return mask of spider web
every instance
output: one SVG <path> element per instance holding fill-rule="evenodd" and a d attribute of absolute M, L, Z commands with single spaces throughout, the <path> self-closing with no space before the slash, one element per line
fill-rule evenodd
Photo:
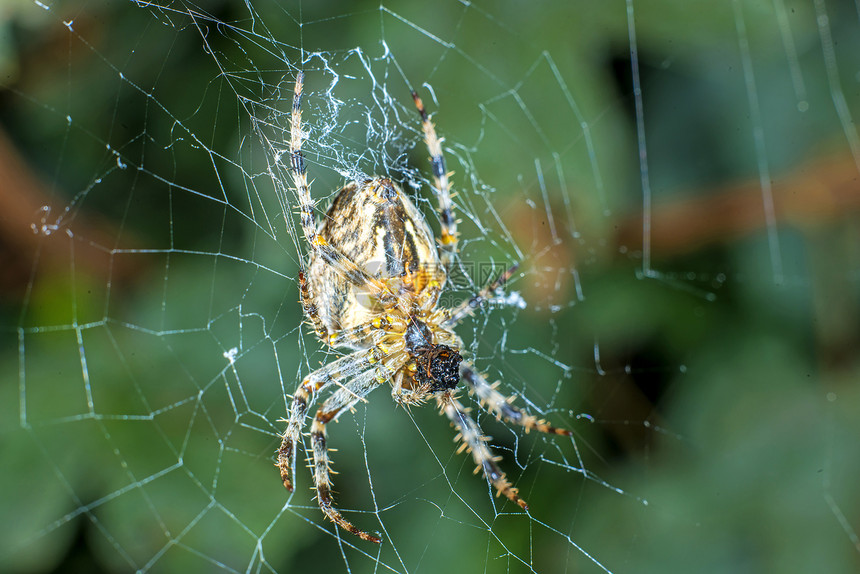
<path fill-rule="evenodd" d="M 2 7 L 0 183 L 3 274 L 0 474 L 0 566 L 13 571 L 224 571 L 477 572 L 856 571 L 860 562 L 858 479 L 858 225 L 860 5 L 848 2 L 735 1 L 691 8 L 670 2 L 555 3 L 528 8 L 512 3 L 420 3 L 22 2 Z M 529 411 L 575 433 L 573 439 L 529 434 L 494 420 L 471 396 L 462 395 L 531 510 L 496 497 L 432 404 L 404 411 L 381 388 L 329 428 L 337 505 L 351 522 L 384 538 L 382 546 L 363 542 L 322 519 L 300 451 L 295 493 L 286 493 L 272 464 L 291 394 L 302 377 L 340 354 L 320 345 L 303 321 L 296 282 L 306 251 L 285 166 L 293 82 L 299 70 L 305 71 L 304 127 L 311 192 L 322 213 L 345 181 L 383 173 L 399 182 L 438 232 L 426 147 L 409 91 L 418 90 L 438 127 L 452 179 L 461 243 L 442 305 L 455 306 L 516 261 L 522 267 L 499 296 L 457 329 L 475 365 Z"/>

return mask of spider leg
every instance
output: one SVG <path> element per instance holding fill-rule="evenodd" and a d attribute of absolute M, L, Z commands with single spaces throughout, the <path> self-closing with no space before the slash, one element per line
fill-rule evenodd
<path fill-rule="evenodd" d="M 321 319 L 314 299 L 311 293 L 304 271 L 299 271 L 300 294 L 302 306 L 306 317 L 308 317 L 318 337 L 323 341 L 328 341 L 328 330 Z"/>
<path fill-rule="evenodd" d="M 503 286 L 518 269 L 519 265 L 517 262 L 501 274 L 493 281 L 487 285 L 479 292 L 450 310 L 449 317 L 442 323 L 443 327 L 449 328 L 454 326 L 471 314 L 479 307 L 493 296 L 498 289 Z"/>
<path fill-rule="evenodd" d="M 310 244 L 314 245 L 317 237 L 315 217 L 313 211 L 314 203 L 311 198 L 307 178 L 306 166 L 301 149 L 305 138 L 301 130 L 301 103 L 303 92 L 303 72 L 298 72 L 294 92 L 290 122 L 291 131 L 290 148 L 290 170 L 295 187 L 300 199 L 301 225 L 306 238 Z"/>
<path fill-rule="evenodd" d="M 300 204 L 300 218 L 302 230 L 310 248 L 316 252 L 342 276 L 355 285 L 361 287 L 368 286 L 372 294 L 383 297 L 387 292 L 387 287 L 381 282 L 370 275 L 337 249 L 330 245 L 323 236 L 318 233 L 313 209 L 315 204 L 310 194 L 306 165 L 302 150 L 303 143 L 306 138 L 301 129 L 301 103 L 303 92 L 303 72 L 299 72 L 296 79 L 290 122 L 290 171 Z"/>
<path fill-rule="evenodd" d="M 495 456 L 487 444 L 489 438 L 484 435 L 476 422 L 469 417 L 463 405 L 447 392 L 439 400 L 443 410 L 459 433 L 456 439 L 463 440 L 458 453 L 465 449 L 470 451 L 477 466 L 476 472 L 481 469 L 485 477 L 492 482 L 493 486 L 497 489 L 497 496 L 503 494 L 508 498 L 527 511 L 528 505 L 524 500 L 518 496 L 518 490 L 508 480 L 497 464 L 500 457 Z"/>
<path fill-rule="evenodd" d="M 441 234 L 440 240 L 441 248 L 440 260 L 446 270 L 449 266 L 457 248 L 458 241 L 457 224 L 453 214 L 453 206 L 450 193 L 450 187 L 441 144 L 442 140 L 437 137 L 434 126 L 430 120 L 424 108 L 421 98 L 413 91 L 412 96 L 421 118 L 426 144 L 430 154 L 436 193 L 439 203 Z"/>
<path fill-rule="evenodd" d="M 382 334 L 392 332 L 401 332 L 405 331 L 407 325 L 405 320 L 394 314 L 380 314 L 369 321 L 348 329 L 344 329 L 331 334 L 326 341 L 330 346 L 335 347 L 349 345 L 356 341 L 362 341 L 372 338 L 373 333 L 378 333 Z M 382 352 L 387 354 L 393 351 L 389 348 L 380 348 Z"/>
<path fill-rule="evenodd" d="M 414 405 L 421 405 L 430 395 L 429 386 L 424 388 L 404 388 L 404 382 L 408 381 L 407 376 L 403 371 L 398 370 L 394 378 L 394 384 L 392 385 L 391 396 L 394 401 L 399 405 L 408 408 Z"/>
<path fill-rule="evenodd" d="M 332 483 L 330 477 L 330 463 L 326 442 L 326 425 L 337 418 L 343 410 L 351 407 L 380 384 L 386 382 L 387 378 L 380 369 L 371 369 L 357 376 L 334 392 L 316 413 L 311 428 L 311 439 L 313 447 L 314 467 L 313 477 L 319 505 L 324 514 L 341 528 L 370 542 L 381 543 L 381 539 L 359 529 L 344 518 L 334 506 L 332 495 Z"/>
<path fill-rule="evenodd" d="M 545 421 L 537 418 L 512 405 L 512 397 L 507 397 L 496 390 L 496 385 L 489 384 L 484 376 L 474 370 L 472 365 L 464 361 L 460 366 L 461 380 L 465 381 L 471 390 L 475 392 L 486 408 L 498 418 L 523 427 L 527 432 L 532 429 L 545 433 L 569 436 L 573 433 L 569 430 L 557 428 L 550 425 Z"/>
<path fill-rule="evenodd" d="M 296 389 L 290 409 L 287 427 L 282 437 L 282 441 L 277 453 L 277 463 L 284 486 L 291 492 L 293 491 L 293 461 L 296 449 L 296 444 L 302 429 L 308 407 L 313 401 L 316 394 L 336 380 L 350 378 L 362 370 L 367 368 L 374 349 L 367 349 L 352 353 L 328 364 L 308 375 Z"/>

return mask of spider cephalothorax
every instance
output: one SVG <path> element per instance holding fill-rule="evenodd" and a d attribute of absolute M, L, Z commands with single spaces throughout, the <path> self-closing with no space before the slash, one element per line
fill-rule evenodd
<path fill-rule="evenodd" d="M 460 381 L 459 368 L 462 358 L 457 351 L 445 345 L 436 345 L 420 350 L 415 360 L 417 368 L 413 377 L 419 387 L 426 387 L 429 392 L 441 392 L 453 390 Z"/>
<path fill-rule="evenodd" d="M 460 381 L 459 366 L 462 361 L 462 357 L 457 350 L 443 344 L 433 344 L 433 335 L 431 329 L 423 322 L 418 319 L 412 318 L 408 323 L 404 336 L 407 351 L 415 361 L 407 366 L 412 373 L 412 387 L 423 393 L 432 393 L 450 391 L 454 389 Z"/>
<path fill-rule="evenodd" d="M 302 230 L 310 248 L 307 270 L 299 273 L 303 311 L 321 340 L 333 348 L 348 348 L 353 351 L 309 374 L 295 391 L 276 463 L 285 487 L 292 492 L 296 446 L 309 405 L 327 386 L 336 387 L 317 412 L 311 426 L 314 483 L 320 508 L 335 524 L 368 541 L 381 542 L 380 538 L 364 532 L 347 521 L 333 505 L 325 426 L 379 385 L 391 383 L 393 400 L 403 405 L 417 405 L 433 395 L 488 480 L 501 493 L 524 508 L 528 508 L 497 464 L 486 438 L 453 393 L 461 379 L 491 413 L 528 430 L 568 435 L 569 431 L 557 429 L 515 407 L 459 354 L 464 345 L 452 329 L 495 293 L 516 272 L 514 265 L 472 298 L 451 309 L 436 307 L 457 247 L 457 232 L 441 144 L 418 96 L 412 93 L 430 153 L 440 218 L 439 250 L 426 220 L 402 190 L 389 178 L 377 177 L 349 183 L 338 192 L 318 229 L 301 148 L 305 135 L 301 128 L 301 104 L 303 76 L 300 72 L 296 82 L 291 121 L 290 168 L 300 205 Z"/>

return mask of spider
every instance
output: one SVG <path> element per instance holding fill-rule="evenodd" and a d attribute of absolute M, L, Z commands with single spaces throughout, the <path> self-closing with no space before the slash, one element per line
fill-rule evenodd
<path fill-rule="evenodd" d="M 326 443 L 326 425 L 378 387 L 390 382 L 394 402 L 407 407 L 420 404 L 432 396 L 457 430 L 462 450 L 469 449 L 478 467 L 497 490 L 524 509 L 528 506 L 500 469 L 486 437 L 454 394 L 460 380 L 496 418 L 547 433 L 570 435 L 570 431 L 556 428 L 512 405 L 512 399 L 503 395 L 459 353 L 465 346 L 452 329 L 490 297 L 516 272 L 516 264 L 470 298 L 450 309 L 436 307 L 452 260 L 456 254 L 458 237 L 441 143 L 418 95 L 413 90 L 412 97 L 419 113 L 432 165 L 435 192 L 439 205 L 441 232 L 438 249 L 426 220 L 395 182 L 384 176 L 347 184 L 337 194 L 318 228 L 302 150 L 301 107 L 304 77 L 301 71 L 296 78 L 291 117 L 290 172 L 300 204 L 301 227 L 309 246 L 309 263 L 299 274 L 301 301 L 305 315 L 320 339 L 332 348 L 345 347 L 352 351 L 306 376 L 294 393 L 276 463 L 285 487 L 293 492 L 293 469 L 296 447 L 308 409 L 315 397 L 329 387 L 335 388 L 314 415 L 310 434 L 313 456 L 312 475 L 321 511 L 337 525 L 367 541 L 380 543 L 382 539 L 359 529 L 343 517 L 333 504 L 330 463 Z"/>

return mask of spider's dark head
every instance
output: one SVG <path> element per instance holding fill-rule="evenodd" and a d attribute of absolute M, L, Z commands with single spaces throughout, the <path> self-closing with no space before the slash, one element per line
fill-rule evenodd
<path fill-rule="evenodd" d="M 459 368 L 462 358 L 457 351 L 445 345 L 438 344 L 423 349 L 415 355 L 417 369 L 414 375 L 415 381 L 422 387 L 426 386 L 430 392 L 450 391 L 456 387 L 460 379 Z"/>

